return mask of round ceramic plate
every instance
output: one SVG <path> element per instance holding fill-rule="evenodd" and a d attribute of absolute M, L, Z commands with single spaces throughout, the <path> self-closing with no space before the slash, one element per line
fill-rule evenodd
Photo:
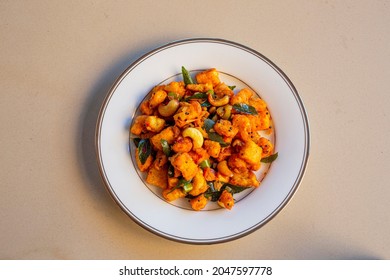
<path fill-rule="evenodd" d="M 229 241 L 246 235 L 261 227 L 274 217 L 289 201 L 297 189 L 302 179 L 307 163 L 309 151 L 309 128 L 307 116 L 302 102 L 294 86 L 284 73 L 271 61 L 256 51 L 237 43 L 219 39 L 189 39 L 171 43 L 158 48 L 144 55 L 127 68 L 114 84 L 104 101 L 97 121 L 96 140 L 97 156 L 100 172 L 107 189 L 115 201 L 127 215 L 144 228 L 160 236 L 177 241 L 195 244 L 209 244 Z M 179 79 L 182 65 L 191 71 L 214 68 L 221 72 L 221 81 L 234 84 L 239 88 L 249 87 L 265 100 L 272 117 L 274 130 L 272 137 L 278 157 L 271 165 L 265 165 L 267 176 L 260 178 L 261 186 L 237 197 L 237 203 L 231 211 L 217 207 L 210 207 L 202 211 L 194 211 L 187 207 L 179 204 L 166 202 L 154 188 L 145 184 L 143 175 L 139 173 L 134 160 L 134 146 L 129 139 L 129 128 L 140 104 L 153 86 L 172 80 Z"/>

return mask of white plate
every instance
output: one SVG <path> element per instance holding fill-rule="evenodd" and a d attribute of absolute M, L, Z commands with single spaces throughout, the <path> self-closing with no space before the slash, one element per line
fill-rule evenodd
<path fill-rule="evenodd" d="M 144 228 L 160 236 L 177 241 L 196 244 L 208 244 L 224 242 L 239 238 L 261 227 L 274 217 L 289 201 L 297 189 L 303 177 L 309 155 L 309 128 L 307 116 L 302 102 L 294 86 L 284 73 L 268 59 L 256 51 L 237 43 L 219 39 L 188 39 L 167 44 L 148 53 L 137 60 L 118 78 L 104 100 L 98 119 L 96 134 L 96 146 L 99 169 L 108 191 L 123 211 Z M 204 211 L 195 211 L 166 202 L 151 188 L 146 186 L 133 163 L 132 156 L 133 147 L 129 142 L 129 127 L 139 105 L 153 86 L 178 76 L 182 65 L 191 70 L 214 68 L 224 73 L 221 81 L 228 79 L 247 85 L 260 95 L 267 103 L 272 117 L 275 130 L 275 150 L 280 156 L 272 164 L 259 188 L 242 197 L 231 211 L 215 208 Z"/>

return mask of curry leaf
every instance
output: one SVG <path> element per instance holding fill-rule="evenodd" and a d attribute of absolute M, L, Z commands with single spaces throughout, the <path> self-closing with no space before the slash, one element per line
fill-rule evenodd
<path fill-rule="evenodd" d="M 240 113 L 248 114 L 252 115 L 256 115 L 258 114 L 255 108 L 254 107 L 244 103 L 237 103 L 233 105 L 233 109 Z"/>
<path fill-rule="evenodd" d="M 261 162 L 266 163 L 270 163 L 274 161 L 278 157 L 278 153 L 274 153 L 276 154 L 273 154 L 267 157 L 261 159 Z"/>
<path fill-rule="evenodd" d="M 218 200 L 221 194 L 221 191 L 211 191 L 207 190 L 204 194 L 205 198 L 206 198 L 212 201 L 213 202 L 219 201 Z"/>
<path fill-rule="evenodd" d="M 203 126 L 207 133 L 210 140 L 220 143 L 220 145 L 224 147 L 229 145 L 223 140 L 223 137 L 217 133 L 212 131 L 210 131 L 213 127 L 215 123 L 213 120 L 207 118 L 204 122 L 204 126 Z"/>
<path fill-rule="evenodd" d="M 208 182 L 209 187 L 205 193 L 204 192 L 204 196 L 214 202 L 218 201 L 223 191 L 225 190 L 233 194 L 239 193 L 250 188 L 251 187 L 245 187 L 234 185 L 227 183 L 223 184 L 222 187 L 218 190 L 217 191 L 214 187 L 214 185 L 212 182 Z"/>
<path fill-rule="evenodd" d="M 219 198 L 222 192 L 215 189 L 214 184 L 213 182 L 207 182 L 207 184 L 209 187 L 204 194 L 205 197 L 210 200 L 214 202 L 216 202 Z"/>
<path fill-rule="evenodd" d="M 141 138 L 133 138 L 133 141 L 136 147 L 138 147 L 141 140 Z"/>
<path fill-rule="evenodd" d="M 229 145 L 229 144 L 224 141 L 222 136 L 215 132 L 208 132 L 208 138 L 212 141 L 217 142 L 222 146 L 220 147 L 225 147 Z"/>
<path fill-rule="evenodd" d="M 168 140 L 162 139 L 160 140 L 163 151 L 166 156 L 169 157 L 171 152 L 171 149 L 167 141 Z"/>
<path fill-rule="evenodd" d="M 149 156 L 151 155 L 152 151 L 152 147 L 150 143 L 149 139 L 143 139 L 139 141 L 138 147 L 138 151 L 139 159 L 142 164 L 144 164 Z"/>
<path fill-rule="evenodd" d="M 203 107 L 211 107 L 211 103 L 210 105 L 209 101 L 205 100 L 207 101 L 205 101 L 200 104 L 202 108 Z"/>
<path fill-rule="evenodd" d="M 185 101 L 188 101 L 194 99 L 205 99 L 207 98 L 207 94 L 205 93 L 196 93 L 191 96 L 186 98 Z"/>

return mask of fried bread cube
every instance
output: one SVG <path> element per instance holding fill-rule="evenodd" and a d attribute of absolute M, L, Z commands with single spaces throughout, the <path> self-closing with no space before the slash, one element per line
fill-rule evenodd
<path fill-rule="evenodd" d="M 146 182 L 150 184 L 161 188 L 164 189 L 168 187 L 167 168 L 167 166 L 162 167 L 159 169 L 157 169 L 155 165 L 153 165 L 149 168 L 146 180 Z"/>
<path fill-rule="evenodd" d="M 219 134 L 226 137 L 233 138 L 238 132 L 239 131 L 238 128 L 234 127 L 230 121 L 221 119 L 222 120 L 219 120 L 214 124 L 213 129 Z"/>
<path fill-rule="evenodd" d="M 144 127 L 145 121 L 148 116 L 144 115 L 141 115 L 136 117 L 132 126 L 131 127 L 130 131 L 132 134 L 139 135 L 143 132 L 146 132 L 145 125 Z"/>
<path fill-rule="evenodd" d="M 249 140 L 245 142 L 244 146 L 240 149 L 239 154 L 240 158 L 241 158 L 251 165 L 255 165 L 259 163 L 262 157 L 262 148 L 255 143 L 254 141 L 250 140 Z"/>
<path fill-rule="evenodd" d="M 249 105 L 255 108 L 258 113 L 266 110 L 267 109 L 267 105 L 265 101 L 262 99 L 257 97 L 253 97 L 253 95 L 248 101 Z"/>
<path fill-rule="evenodd" d="M 204 176 L 207 182 L 208 181 L 215 181 L 216 179 L 216 171 L 214 169 L 207 167 L 204 170 Z"/>
<path fill-rule="evenodd" d="M 174 81 L 168 84 L 169 85 L 164 86 L 164 90 L 169 93 L 170 92 L 172 92 L 176 94 L 180 97 L 182 97 L 184 96 L 186 91 L 185 89 L 185 85 L 183 81 L 178 82 Z"/>
<path fill-rule="evenodd" d="M 192 150 L 193 145 L 190 137 L 183 137 L 179 136 L 176 140 L 172 147 L 172 150 L 177 153 L 180 152 L 188 152 Z"/>
<path fill-rule="evenodd" d="M 232 194 L 226 190 L 223 190 L 221 195 L 217 201 L 220 206 L 229 210 L 231 210 L 234 205 L 234 199 Z"/>
<path fill-rule="evenodd" d="M 198 148 L 194 150 L 193 150 L 188 153 L 197 165 L 198 164 L 199 164 L 205 160 L 209 159 L 210 157 L 210 156 L 204 148 Z"/>
<path fill-rule="evenodd" d="M 253 94 L 253 93 L 250 89 L 246 88 L 245 88 L 241 90 L 235 95 L 230 98 L 230 104 L 233 105 L 238 103 L 242 103 L 249 104 L 249 101 Z"/>
<path fill-rule="evenodd" d="M 268 157 L 269 156 L 273 153 L 273 149 L 274 149 L 273 145 L 270 140 L 264 137 L 262 137 L 258 140 L 257 144 L 262 148 L 262 158 Z"/>
<path fill-rule="evenodd" d="M 232 154 L 228 159 L 228 165 L 231 170 L 237 173 L 244 173 L 248 171 L 248 165 L 244 159 L 240 158 L 241 157 L 237 154 Z"/>
<path fill-rule="evenodd" d="M 268 110 L 266 111 L 262 111 L 259 113 L 260 123 L 259 129 L 261 130 L 265 130 L 271 128 L 271 118 L 269 113 Z"/>
<path fill-rule="evenodd" d="M 197 173 L 198 171 L 198 167 L 193 160 L 191 156 L 187 153 L 178 153 L 171 157 L 171 164 L 177 169 L 181 172 L 185 180 L 189 180 L 193 178 Z"/>
<path fill-rule="evenodd" d="M 161 141 L 163 139 L 167 141 L 169 145 L 170 144 L 173 144 L 175 139 L 175 130 L 173 126 L 171 126 L 164 129 L 159 133 L 150 138 L 150 140 L 153 146 L 156 150 L 162 150 Z"/>
<path fill-rule="evenodd" d="M 232 150 L 231 146 L 227 146 L 229 147 L 225 147 L 221 148 L 221 150 L 217 159 L 218 162 L 225 160 L 232 155 Z"/>
<path fill-rule="evenodd" d="M 233 125 L 238 131 L 237 136 L 243 140 L 246 141 L 249 139 L 251 131 L 251 123 L 249 118 L 247 117 L 249 116 L 239 114 L 235 114 L 233 117 L 232 121 Z"/>
<path fill-rule="evenodd" d="M 204 148 L 205 148 L 207 152 L 211 157 L 218 158 L 219 155 L 221 150 L 221 146 L 220 143 L 213 141 L 209 140 L 205 140 L 204 143 Z"/>
<path fill-rule="evenodd" d="M 167 96 L 167 92 L 161 89 L 154 91 L 152 91 L 151 99 L 150 97 L 149 101 L 149 105 L 151 108 L 155 108 L 163 102 Z"/>
<path fill-rule="evenodd" d="M 165 120 L 155 116 L 147 116 L 144 121 L 144 127 L 145 127 L 147 131 L 155 132 L 157 133 L 161 131 L 165 126 Z"/>
<path fill-rule="evenodd" d="M 214 89 L 215 94 L 219 97 L 222 97 L 226 95 L 231 97 L 232 95 L 233 97 L 234 93 L 232 89 L 224 83 L 219 83 Z"/>
<path fill-rule="evenodd" d="M 164 167 L 168 161 L 168 159 L 166 155 L 163 151 L 158 150 L 157 155 L 156 153 L 156 158 L 153 163 L 156 169 L 160 169 Z"/>
<path fill-rule="evenodd" d="M 140 107 L 141 112 L 146 115 L 152 115 L 154 113 L 154 109 L 150 106 L 150 101 L 149 100 L 142 102 L 142 103 Z"/>
<path fill-rule="evenodd" d="M 193 210 L 194 210 L 198 211 L 203 209 L 207 204 L 209 200 L 203 195 L 205 194 L 202 194 L 190 200 L 190 204 Z"/>
<path fill-rule="evenodd" d="M 196 92 L 206 92 L 210 90 L 213 90 L 213 85 L 210 83 L 207 83 L 203 84 L 189 84 L 185 87 L 189 90 Z"/>
<path fill-rule="evenodd" d="M 198 84 L 203 84 L 210 83 L 214 86 L 213 87 L 217 86 L 220 82 L 219 75 L 218 71 L 214 68 L 201 72 L 196 75 L 196 79 Z"/>
<path fill-rule="evenodd" d="M 180 128 L 184 127 L 188 124 L 193 122 L 199 119 L 202 112 L 201 106 L 200 106 L 199 102 L 188 102 L 190 103 L 185 102 L 181 102 L 178 110 L 174 115 L 173 117 L 176 125 Z"/>
<path fill-rule="evenodd" d="M 240 173 L 234 173 L 232 177 L 230 178 L 230 182 L 231 184 L 240 186 L 245 187 L 258 187 L 260 184 L 254 172 L 250 171 L 246 172 Z"/>
<path fill-rule="evenodd" d="M 201 170 L 199 170 L 194 177 L 192 181 L 192 183 L 193 189 L 188 193 L 193 196 L 197 196 L 205 192 L 208 188 L 207 182 L 206 181 Z"/>
<path fill-rule="evenodd" d="M 164 197 L 168 202 L 173 201 L 177 199 L 182 198 L 186 196 L 186 194 L 181 188 L 173 189 L 167 188 L 162 191 L 163 198 Z"/>

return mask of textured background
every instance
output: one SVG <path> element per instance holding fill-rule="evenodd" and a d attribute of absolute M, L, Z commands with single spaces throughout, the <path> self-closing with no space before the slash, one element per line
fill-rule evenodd
<path fill-rule="evenodd" d="M 389 180 L 390 101 L 388 83 L 390 72 L 390 1 L 100 1 L 0 1 L 0 179 L 0 259 L 390 259 Z M 276 63 L 292 80 L 306 105 L 310 122 L 312 139 L 309 163 L 305 177 L 297 193 L 285 209 L 263 228 L 243 238 L 224 244 L 200 246 L 182 244 L 160 238 L 138 226 L 117 207 L 106 191 L 97 171 L 94 147 L 94 133 L 98 110 L 110 86 L 125 68 L 142 54 L 168 42 L 191 37 L 216 37 L 234 41 L 255 49 Z"/>

